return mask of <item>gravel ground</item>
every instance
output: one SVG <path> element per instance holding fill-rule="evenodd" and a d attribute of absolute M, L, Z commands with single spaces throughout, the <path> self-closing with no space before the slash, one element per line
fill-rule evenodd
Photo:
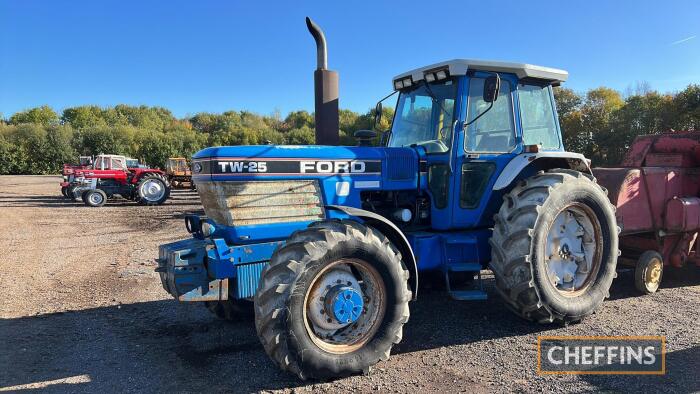
<path fill-rule="evenodd" d="M 633 392 L 700 392 L 700 332 L 700 274 L 668 275 L 662 289 L 653 296 L 639 297 L 634 294 L 631 272 L 621 273 L 611 289 L 611 298 L 594 316 L 579 324 L 566 327 L 542 326 L 524 321 L 510 314 L 486 281 L 491 298 L 485 302 L 455 302 L 440 291 L 423 291 L 419 300 L 411 304 L 411 318 L 405 328 L 403 342 L 396 346 L 389 361 L 380 363 L 372 374 L 323 383 L 302 382 L 278 370 L 266 356 L 256 337 L 252 320 L 229 323 L 216 320 L 201 304 L 178 304 L 165 293 L 154 270 L 158 244 L 188 237 L 181 220 L 184 213 L 201 209 L 197 196 L 189 191 L 177 191 L 163 207 L 141 207 L 126 201 L 110 202 L 106 207 L 94 209 L 61 198 L 56 177 L 16 177 L 0 177 L 0 248 L 4 260 L 0 264 L 0 387 L 0 391 L 36 389 L 60 392 L 266 391 L 323 392 L 354 391 L 425 392 L 571 392 L 594 391 Z M 536 376 L 536 344 L 538 335 L 665 335 L 667 339 L 667 375 L 658 376 Z"/>

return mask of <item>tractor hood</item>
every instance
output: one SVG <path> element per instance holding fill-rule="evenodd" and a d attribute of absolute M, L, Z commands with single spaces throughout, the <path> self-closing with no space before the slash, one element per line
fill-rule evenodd
<path fill-rule="evenodd" d="M 228 236 L 260 236 L 247 233 L 245 229 L 254 226 L 265 225 L 266 235 L 273 236 L 277 229 L 280 233 L 290 230 L 277 226 L 288 223 L 307 223 L 327 217 L 323 206 L 338 205 L 362 207 L 361 193 L 376 190 L 414 190 L 419 187 L 420 167 L 419 155 L 411 148 L 312 146 L 282 146 L 266 145 L 257 146 L 214 147 L 205 149 L 193 155 L 192 166 L 193 178 L 207 216 L 220 226 L 224 225 L 230 232 Z"/>
<path fill-rule="evenodd" d="M 415 150 L 410 148 L 362 147 L 318 146 L 289 146 L 262 145 L 258 146 L 232 146 L 207 148 L 193 155 L 193 173 L 196 183 L 215 181 L 250 181 L 255 180 L 266 181 L 278 179 L 312 179 L 353 182 L 358 184 L 352 186 L 364 189 L 398 190 L 416 188 L 419 174 L 419 157 Z"/>

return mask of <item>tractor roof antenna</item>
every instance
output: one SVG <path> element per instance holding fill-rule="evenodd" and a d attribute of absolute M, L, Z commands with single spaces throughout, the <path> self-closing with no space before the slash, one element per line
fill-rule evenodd
<path fill-rule="evenodd" d="M 327 48 L 325 36 L 320 27 L 309 18 L 307 16 L 306 21 L 308 30 L 315 39 L 317 51 L 317 67 L 314 73 L 315 109 L 315 132 L 316 144 L 321 145 L 339 145 L 339 114 L 338 73 L 327 69 Z"/>

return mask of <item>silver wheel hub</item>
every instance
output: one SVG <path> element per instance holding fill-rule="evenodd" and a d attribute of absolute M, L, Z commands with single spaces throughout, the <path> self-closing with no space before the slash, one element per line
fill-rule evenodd
<path fill-rule="evenodd" d="M 143 198 L 149 201 L 156 201 L 160 200 L 163 196 L 165 192 L 165 188 L 161 181 L 154 179 L 145 181 L 140 188 L 140 193 Z"/>
<path fill-rule="evenodd" d="M 371 338 L 378 328 L 385 311 L 386 289 L 378 272 L 367 261 L 352 259 L 341 259 L 331 263 L 318 274 L 307 291 L 304 303 L 304 314 L 305 324 L 312 341 L 328 352 L 341 354 L 351 352 L 359 348 Z"/>
<path fill-rule="evenodd" d="M 595 226 L 588 213 L 577 207 L 569 207 L 558 214 L 554 221 L 547 237 L 546 253 L 545 257 L 549 281 L 559 292 L 573 292 L 585 287 L 593 270 L 598 246 L 596 240 Z"/>
<path fill-rule="evenodd" d="M 92 204 L 100 204 L 102 201 L 103 200 L 102 195 L 101 195 L 98 193 L 91 193 L 91 196 L 90 194 L 89 199 Z"/>
<path fill-rule="evenodd" d="M 350 315 L 350 319 L 337 319 L 344 316 L 343 312 L 335 313 L 334 308 L 340 301 L 339 296 L 347 296 L 348 291 L 356 294 L 360 297 L 364 297 L 362 290 L 357 280 L 348 267 L 339 267 L 324 274 L 315 290 L 310 295 L 310 300 L 307 312 L 309 318 L 317 332 L 324 331 L 328 334 L 352 324 L 357 318 L 351 318 L 357 311 L 348 310 L 344 312 Z M 351 305 L 347 305 L 349 309 L 353 309 Z"/>

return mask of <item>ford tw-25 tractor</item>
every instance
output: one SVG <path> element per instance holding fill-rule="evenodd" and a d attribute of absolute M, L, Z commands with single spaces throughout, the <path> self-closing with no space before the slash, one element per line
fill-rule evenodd
<path fill-rule="evenodd" d="M 254 311 L 256 330 L 267 354 L 283 369 L 305 379 L 326 379 L 369 371 L 378 361 L 388 359 L 392 346 L 402 340 L 402 328 L 409 318 L 409 302 L 417 297 L 419 277 L 430 270 L 445 281 L 447 292 L 458 300 L 484 300 L 479 271 L 488 267 L 494 272 L 496 290 L 515 313 L 536 323 L 574 323 L 593 313 L 609 294 L 618 255 L 618 226 L 605 190 L 596 183 L 586 157 L 564 151 L 552 89 L 567 79 L 566 71 L 524 64 L 453 59 L 400 74 L 392 82 L 398 97 L 391 129 L 382 135 L 380 146 L 369 146 L 376 134 L 368 130 L 356 132 L 360 146 L 251 146 L 209 147 L 193 155 L 193 175 L 207 217 L 187 216 L 184 223 L 193 238 L 160 246 L 158 271 L 164 288 L 179 301 L 201 301 L 220 318 L 235 319 L 249 307 Z M 325 38 L 318 27 L 306 20 L 317 42 L 319 66 L 315 73 L 317 143 L 337 139 L 337 74 L 326 69 Z"/>

